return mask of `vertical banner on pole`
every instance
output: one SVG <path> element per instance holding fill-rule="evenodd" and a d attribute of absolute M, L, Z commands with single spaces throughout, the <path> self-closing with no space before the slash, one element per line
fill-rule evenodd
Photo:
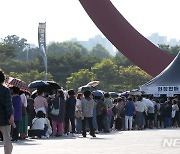
<path fill-rule="evenodd" d="M 45 76 L 45 80 L 47 80 L 47 63 L 46 48 L 46 22 L 44 23 L 39 23 L 38 30 L 38 40 L 40 51 L 41 51 L 44 62 L 46 75 Z"/>
<path fill-rule="evenodd" d="M 38 30 L 38 38 L 39 48 L 42 44 L 44 47 L 46 52 L 46 22 L 44 23 L 39 23 Z"/>

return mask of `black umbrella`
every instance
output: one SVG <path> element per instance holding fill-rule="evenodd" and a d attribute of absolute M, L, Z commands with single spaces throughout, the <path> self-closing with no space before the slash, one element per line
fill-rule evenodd
<path fill-rule="evenodd" d="M 113 98 L 117 98 L 119 96 L 118 93 L 114 92 L 109 92 L 110 96 Z"/>
<path fill-rule="evenodd" d="M 45 81 L 39 80 L 38 80 L 31 82 L 28 86 L 28 88 L 31 88 L 29 89 L 34 88 L 38 88 L 43 87 L 48 85 L 50 84 Z"/>
<path fill-rule="evenodd" d="M 95 91 L 96 91 L 96 88 L 92 86 L 86 85 L 78 88 L 78 92 L 79 92 L 92 91 L 90 92 Z"/>
<path fill-rule="evenodd" d="M 104 96 L 103 91 L 97 90 L 92 92 L 94 96 L 99 97 L 103 97 Z"/>
<path fill-rule="evenodd" d="M 58 85 L 59 84 L 53 81 L 47 81 L 48 85 L 49 83 L 48 87 L 49 87 L 56 90 L 59 89 L 60 89 L 62 88 Z"/>

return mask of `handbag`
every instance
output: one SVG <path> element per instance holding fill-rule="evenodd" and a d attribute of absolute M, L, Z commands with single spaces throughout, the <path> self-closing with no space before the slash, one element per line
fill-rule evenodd
<path fill-rule="evenodd" d="M 78 110 L 76 111 L 75 112 L 75 117 L 78 119 L 83 118 L 83 116 L 82 111 Z"/>
<path fill-rule="evenodd" d="M 53 115 L 59 115 L 60 113 L 60 97 L 59 100 L 59 105 L 58 109 L 55 109 L 53 105 L 53 107 L 50 113 Z"/>

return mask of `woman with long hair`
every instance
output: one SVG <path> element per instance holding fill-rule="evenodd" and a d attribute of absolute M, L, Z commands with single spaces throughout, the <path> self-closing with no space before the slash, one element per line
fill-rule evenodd
<path fill-rule="evenodd" d="M 82 113 L 82 108 L 81 101 L 83 97 L 83 94 L 82 93 L 78 93 L 77 95 L 76 106 L 76 111 L 74 112 Z M 76 117 L 76 129 L 77 133 L 80 133 L 82 130 L 82 118 L 84 117 Z"/>
<path fill-rule="evenodd" d="M 52 120 L 52 124 L 53 134 L 51 135 L 56 136 L 62 136 L 64 132 L 64 121 L 65 115 L 66 103 L 64 99 L 64 94 L 62 90 L 58 90 L 57 95 L 53 101 L 52 100 L 52 105 L 55 109 L 59 109 L 59 114 L 57 115 L 53 115 L 50 111 L 50 115 L 49 115 Z"/>

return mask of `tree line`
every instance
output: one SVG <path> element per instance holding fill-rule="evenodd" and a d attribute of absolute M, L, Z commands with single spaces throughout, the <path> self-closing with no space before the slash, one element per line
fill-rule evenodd
<path fill-rule="evenodd" d="M 134 65 L 125 57 L 119 52 L 115 56 L 111 56 L 109 53 L 102 45 L 98 44 L 89 51 L 78 42 L 68 42 L 54 42 L 48 45 L 47 46 L 48 73 L 48 80 L 53 80 L 57 82 L 61 86 L 68 89 L 72 88 L 76 90 L 81 86 L 86 84 L 90 81 L 95 80 L 99 80 L 100 84 L 97 88 L 107 91 L 115 91 L 119 92 L 138 88 L 138 86 L 150 80 L 152 77 L 150 76 L 138 67 Z M 17 37 L 16 35 L 10 35 L 1 40 L 0 45 L 0 68 L 9 76 L 15 77 L 29 83 L 35 80 L 43 80 L 45 75 L 45 70 L 42 56 L 40 51 L 38 47 L 31 48 L 26 39 Z M 168 53 L 174 56 L 178 53 L 180 46 L 171 47 L 167 45 L 159 45 L 159 47 Z"/>

